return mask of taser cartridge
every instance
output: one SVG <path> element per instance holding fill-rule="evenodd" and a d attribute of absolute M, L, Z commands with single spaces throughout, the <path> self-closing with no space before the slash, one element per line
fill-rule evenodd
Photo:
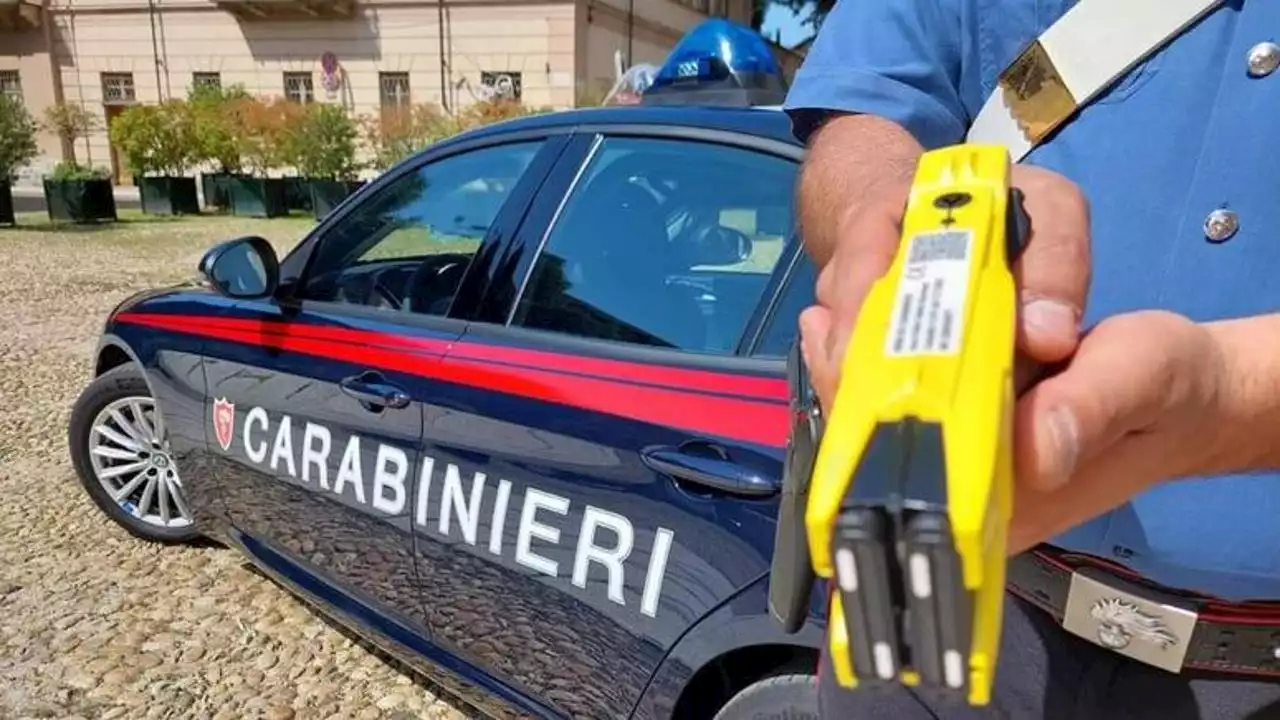
<path fill-rule="evenodd" d="M 853 329 L 833 406 L 823 410 L 821 437 L 808 488 L 804 524 L 813 571 L 833 584 L 827 639 L 837 681 L 848 688 L 893 682 L 933 689 L 976 706 L 989 703 L 1001 628 L 1007 533 L 1012 507 L 1012 457 L 1013 377 L 1017 304 L 1012 268 L 1031 230 L 1018 191 L 1010 187 L 1010 159 L 1002 146 L 959 145 L 924 153 L 919 162 L 902 224 L 901 243 L 889 271 L 870 290 Z"/>

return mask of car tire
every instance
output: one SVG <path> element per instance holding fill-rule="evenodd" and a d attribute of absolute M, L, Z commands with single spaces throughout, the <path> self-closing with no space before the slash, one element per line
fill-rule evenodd
<path fill-rule="evenodd" d="M 80 482 L 91 499 L 107 517 L 134 536 L 147 541 L 168 544 L 193 542 L 200 536 L 180 488 L 178 470 L 171 456 L 162 422 L 157 422 L 155 401 L 141 372 L 134 364 L 125 364 L 102 374 L 86 387 L 73 405 L 68 430 L 70 456 Z M 132 487 L 119 502 L 110 494 L 108 484 L 118 493 Z"/>
<path fill-rule="evenodd" d="M 737 693 L 715 715 L 714 720 L 819 720 L 817 678 L 811 674 L 796 673 L 786 670 L 780 674 L 776 674 L 757 681 Z"/>

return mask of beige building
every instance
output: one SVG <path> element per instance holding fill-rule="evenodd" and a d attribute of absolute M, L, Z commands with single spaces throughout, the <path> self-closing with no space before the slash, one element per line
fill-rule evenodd
<path fill-rule="evenodd" d="M 0 0 L 0 92 L 17 94 L 37 118 L 57 100 L 82 103 L 106 124 L 127 105 L 184 96 L 195 83 L 240 84 L 256 95 L 283 95 L 299 101 L 341 102 L 359 115 L 407 103 L 432 103 L 448 109 L 462 107 L 493 92 L 509 93 L 528 105 L 563 108 L 600 98 L 613 82 L 618 64 L 659 62 L 686 31 L 711 14 L 748 23 L 753 0 L 282 0 Z M 104 128 L 75 148 L 77 160 L 120 170 Z M 42 155 L 23 179 L 31 181 L 66 154 L 57 138 L 41 138 Z M 794 70 L 800 58 L 789 50 L 775 49 L 785 68 Z"/>

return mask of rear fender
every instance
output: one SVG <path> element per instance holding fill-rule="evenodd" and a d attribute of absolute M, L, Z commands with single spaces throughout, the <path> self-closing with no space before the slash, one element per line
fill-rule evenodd
<path fill-rule="evenodd" d="M 768 612 L 768 577 L 766 573 L 695 624 L 673 647 L 654 674 L 630 716 L 636 720 L 655 720 L 671 718 L 683 693 L 700 670 L 723 657 L 755 648 L 784 647 L 817 654 L 822 646 L 826 624 L 825 583 L 816 583 L 810 605 L 809 618 L 796 634 L 787 634 L 780 623 Z M 782 653 L 778 665 L 784 665 L 795 653 Z"/>

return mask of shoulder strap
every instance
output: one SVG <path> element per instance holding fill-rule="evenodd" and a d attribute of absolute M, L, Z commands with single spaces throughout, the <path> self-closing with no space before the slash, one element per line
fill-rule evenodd
<path fill-rule="evenodd" d="M 968 132 L 967 142 L 1006 145 L 1014 162 L 1019 161 L 1047 135 L 1070 118 L 1125 73 L 1179 35 L 1185 29 L 1225 1 L 1221 0 L 1080 0 L 1033 42 L 1027 46 L 1000 76 L 995 91 L 988 98 Z"/>

